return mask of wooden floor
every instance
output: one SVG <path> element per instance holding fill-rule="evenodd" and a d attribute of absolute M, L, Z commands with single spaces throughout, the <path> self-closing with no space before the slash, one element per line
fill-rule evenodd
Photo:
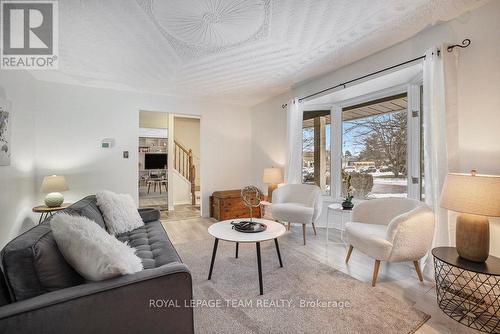
<path fill-rule="evenodd" d="M 142 208 L 147 208 L 151 207 L 156 208 L 160 210 L 167 210 L 168 208 L 168 199 L 166 195 L 164 196 L 140 196 L 139 199 L 139 207 Z"/>
<path fill-rule="evenodd" d="M 437 306 L 434 284 L 430 282 L 419 283 L 412 263 L 381 263 L 377 286 L 397 298 L 408 301 L 427 314 L 431 315 L 431 319 L 415 333 L 480 333 L 466 327 L 447 317 Z M 318 227 L 318 235 L 314 236 L 312 229 L 308 226 L 307 245 L 303 247 L 301 226 L 292 226 L 292 230 L 279 239 L 284 261 L 286 261 L 286 252 L 301 252 L 352 276 L 357 279 L 370 284 L 373 270 L 374 260 L 354 250 L 348 265 L 345 264 L 345 259 L 347 247 L 340 242 L 339 233 L 335 230 L 330 228 L 328 246 L 326 240 L 326 230 Z M 174 244 L 189 242 L 210 238 L 206 229 L 216 220 L 203 218 L 172 221 L 163 221 L 164 226 Z"/>
<path fill-rule="evenodd" d="M 161 221 L 168 221 L 189 220 L 195 218 L 200 218 L 200 205 L 181 204 L 183 205 L 175 205 L 173 211 L 161 210 Z"/>

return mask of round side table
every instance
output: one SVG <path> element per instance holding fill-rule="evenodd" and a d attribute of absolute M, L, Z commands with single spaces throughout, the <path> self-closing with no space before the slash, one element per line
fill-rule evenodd
<path fill-rule="evenodd" d="M 345 216 L 347 220 L 351 219 L 352 211 L 353 210 L 344 210 L 341 205 L 337 203 L 333 203 L 333 204 L 328 205 L 327 214 L 326 235 L 326 241 L 328 245 L 329 239 L 329 224 L 330 210 L 331 212 L 332 210 L 333 214 L 337 214 L 340 215 L 341 223 L 340 227 L 340 231 L 342 244 L 346 244 L 345 243 L 343 236 L 345 221 L 346 221 Z"/>
<path fill-rule="evenodd" d="M 73 203 L 63 203 L 61 206 L 57 207 L 49 207 L 44 205 L 40 206 L 33 207 L 32 210 L 35 213 L 39 213 L 41 214 L 39 220 L 38 225 L 50 216 L 52 216 L 54 212 L 60 211 L 65 209 L 71 205 Z"/>
<path fill-rule="evenodd" d="M 434 260 L 437 300 L 439 306 L 448 316 L 466 326 L 487 333 L 500 333 L 500 259 L 490 255 L 486 262 L 480 263 L 469 261 L 460 257 L 454 247 L 439 247 L 432 250 Z"/>
<path fill-rule="evenodd" d="M 261 210 L 261 217 L 264 219 L 273 220 L 272 215 L 272 203 L 267 201 L 262 201 L 260 202 Z"/>

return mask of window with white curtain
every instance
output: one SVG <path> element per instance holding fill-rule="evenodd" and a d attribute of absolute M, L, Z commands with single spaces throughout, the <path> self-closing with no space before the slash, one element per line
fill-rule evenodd
<path fill-rule="evenodd" d="M 384 92 L 378 92 L 361 98 L 344 101 L 334 105 L 330 110 L 319 110 L 305 111 L 303 118 L 303 182 L 317 184 L 323 190 L 323 194 L 338 200 L 345 196 L 345 177 L 350 174 L 355 198 L 361 200 L 389 197 L 405 197 L 422 199 L 423 189 L 423 162 L 421 128 L 421 84 L 411 84 Z"/>

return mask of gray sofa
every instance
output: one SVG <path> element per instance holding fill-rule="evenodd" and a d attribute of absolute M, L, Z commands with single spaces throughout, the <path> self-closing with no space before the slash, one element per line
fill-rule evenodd
<path fill-rule="evenodd" d="M 1 252 L 0 299 L 0 333 L 190 333 L 194 333 L 193 318 L 193 309 L 188 305 L 192 297 L 192 283 L 190 271 L 181 260 L 159 221 L 159 212 L 155 210 L 139 210 L 146 226 L 116 237 L 137 249 L 137 255 L 143 260 L 144 270 L 134 274 L 98 282 L 85 281 L 65 260 L 59 251 L 51 232 L 49 219 L 12 240 Z M 96 196 L 88 196 L 65 210 L 68 214 L 86 216 L 105 228 L 103 217 L 96 204 Z M 161 300 L 175 300 L 179 307 L 158 307 L 159 303 L 153 303 L 157 308 L 151 307 L 152 301 Z"/>

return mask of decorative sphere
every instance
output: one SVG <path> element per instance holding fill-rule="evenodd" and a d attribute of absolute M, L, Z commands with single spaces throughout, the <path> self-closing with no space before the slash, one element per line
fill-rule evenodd
<path fill-rule="evenodd" d="M 262 196 L 262 192 L 257 187 L 253 186 L 247 186 L 241 190 L 241 197 L 245 205 L 249 208 L 253 207 L 257 207 L 260 205 Z"/>
<path fill-rule="evenodd" d="M 45 203 L 47 207 L 58 207 L 62 205 L 64 201 L 64 198 L 62 194 L 57 192 L 52 192 L 54 193 L 49 193 L 45 198 Z"/>

